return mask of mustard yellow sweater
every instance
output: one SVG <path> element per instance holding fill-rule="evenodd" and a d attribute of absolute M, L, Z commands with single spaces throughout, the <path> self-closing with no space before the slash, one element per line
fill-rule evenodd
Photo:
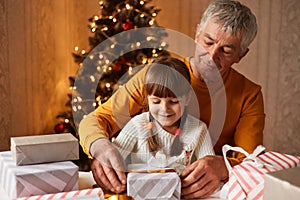
<path fill-rule="evenodd" d="M 186 61 L 190 69 L 192 79 L 191 84 L 195 93 L 195 98 L 189 109 L 192 115 L 200 118 L 208 126 L 214 147 L 215 153 L 222 156 L 222 145 L 227 144 L 234 146 L 239 146 L 250 153 L 254 150 L 256 146 L 262 144 L 263 140 L 263 133 L 265 117 L 262 92 L 260 86 L 252 82 L 232 68 L 222 77 L 224 85 L 220 84 L 208 88 L 204 81 L 198 80 L 192 73 L 189 63 Z M 79 129 L 80 142 L 85 152 L 89 155 L 89 150 L 92 143 L 96 140 L 102 137 L 112 137 L 134 116 L 149 109 L 145 103 L 146 98 L 143 94 L 143 83 L 145 74 L 148 67 L 146 66 L 128 81 L 125 85 L 118 89 L 110 99 L 99 107 L 80 122 Z M 234 165 L 240 162 L 244 155 L 238 154 L 229 155 L 231 163 Z"/>

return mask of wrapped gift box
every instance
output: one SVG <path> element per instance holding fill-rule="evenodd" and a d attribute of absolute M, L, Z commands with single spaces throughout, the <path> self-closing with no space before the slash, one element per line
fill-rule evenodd
<path fill-rule="evenodd" d="M 77 139 L 72 134 L 68 133 L 63 133 L 61 134 L 37 135 L 33 136 L 11 137 L 11 150 L 13 154 L 13 157 L 17 165 L 35 164 L 40 163 L 52 162 L 72 160 L 79 160 L 79 144 Z"/>
<path fill-rule="evenodd" d="M 247 152 L 239 147 L 231 147 L 228 145 L 223 145 L 223 154 L 225 161 L 225 163 L 229 171 L 229 179 L 227 183 L 223 186 L 221 193 L 221 197 L 225 199 L 238 200 L 250 199 L 261 200 L 263 199 L 264 183 L 264 176 L 266 173 L 278 171 L 285 169 L 292 168 L 300 166 L 300 157 L 271 151 L 264 152 L 265 148 L 262 146 L 257 147 L 252 154 L 248 154 Z M 233 167 L 230 166 L 229 162 L 226 158 L 226 151 L 231 150 L 243 153 L 247 156 L 243 161 L 243 162 Z"/>
<path fill-rule="evenodd" d="M 17 200 L 63 200 L 104 200 L 104 194 L 101 188 L 95 188 L 91 189 L 87 189 L 75 191 L 66 192 L 54 193 L 55 194 L 37 195 L 35 196 L 18 198 Z"/>
<path fill-rule="evenodd" d="M 263 199 L 266 200 L 280 200 L 284 199 L 293 200 L 298 200 L 300 196 L 300 167 L 296 167 L 298 168 L 292 168 L 284 170 L 273 172 L 272 172 L 265 174 L 264 190 Z"/>
<path fill-rule="evenodd" d="M 145 199 L 150 200 L 154 200 L 158 199 L 163 200 L 163 199 L 174 200 L 180 199 L 181 193 L 181 182 L 179 177 L 176 172 L 162 173 L 143 173 L 129 172 L 127 178 L 127 195 L 132 197 L 136 200 L 143 200 Z"/>
<path fill-rule="evenodd" d="M 17 166 L 13 160 L 12 155 L 10 151 L 0 152 L 0 184 L 6 192 L 11 198 L 25 197 L 28 196 L 62 192 L 63 191 L 67 191 L 78 190 L 78 168 L 73 162 L 69 161 L 58 162 L 43 164 L 28 165 L 22 166 Z"/>

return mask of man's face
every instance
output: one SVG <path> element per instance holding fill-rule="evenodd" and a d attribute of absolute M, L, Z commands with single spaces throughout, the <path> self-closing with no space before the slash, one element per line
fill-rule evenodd
<path fill-rule="evenodd" d="M 220 26 L 216 23 L 208 21 L 202 31 L 197 35 L 196 40 L 196 44 L 195 59 L 194 63 L 196 68 L 203 78 L 211 81 L 215 80 L 218 73 L 223 74 L 235 63 L 238 63 L 242 57 L 247 54 L 241 55 L 241 40 L 240 36 L 235 35 L 222 31 Z"/>

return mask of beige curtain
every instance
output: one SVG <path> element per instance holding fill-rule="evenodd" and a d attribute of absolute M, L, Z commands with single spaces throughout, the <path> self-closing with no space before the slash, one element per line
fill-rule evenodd
<path fill-rule="evenodd" d="M 58 112 L 65 109 L 64 105 L 67 101 L 68 85 L 68 76 L 75 74 L 78 67 L 74 62 L 71 54 L 75 46 L 79 46 L 80 50 L 89 48 L 88 37 L 91 33 L 87 27 L 88 23 L 88 18 L 98 13 L 99 9 L 97 0 L 9 0 L 0 0 L 0 112 L 0 150 L 9 150 L 9 140 L 11 136 L 40 134 L 52 133 L 56 121 L 55 117 Z M 251 46 L 250 51 L 246 58 L 234 67 L 247 77 L 262 86 L 265 104 L 266 122 L 264 142 L 267 149 L 296 154 L 300 154 L 300 107 L 300 45 L 300 16 L 300 0 L 242 0 L 241 2 L 249 6 L 257 16 L 259 31 L 257 37 Z M 185 34 L 189 37 L 194 38 L 196 25 L 200 21 L 202 12 L 211 0 L 154 0 L 152 4 L 162 9 L 157 18 L 159 25 Z M 190 48 L 183 45 L 182 48 Z"/>

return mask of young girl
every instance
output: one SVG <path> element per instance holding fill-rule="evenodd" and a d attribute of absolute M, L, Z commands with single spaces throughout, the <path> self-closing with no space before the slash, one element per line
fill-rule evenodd
<path fill-rule="evenodd" d="M 206 125 L 202 122 L 188 114 L 187 107 L 191 96 L 190 75 L 188 68 L 183 62 L 175 58 L 161 58 L 151 63 L 146 73 L 144 91 L 148 101 L 149 111 L 133 117 L 124 127 L 114 142 L 127 164 L 147 164 L 148 166 L 170 168 L 174 168 L 179 175 L 188 164 L 206 155 L 214 155 L 212 144 Z"/>

